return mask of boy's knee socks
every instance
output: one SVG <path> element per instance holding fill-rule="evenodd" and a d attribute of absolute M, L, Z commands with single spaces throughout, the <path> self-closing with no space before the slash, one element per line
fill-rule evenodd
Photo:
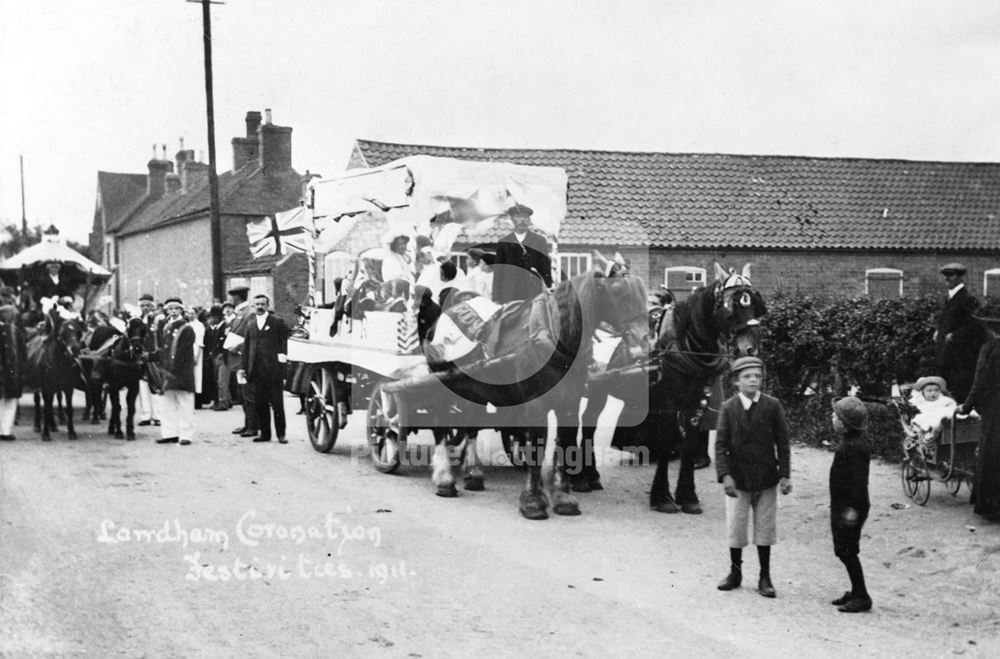
<path fill-rule="evenodd" d="M 742 558 L 742 548 L 730 548 L 731 571 L 736 572 L 741 572 Z"/>
<path fill-rule="evenodd" d="M 760 572 L 761 576 L 769 576 L 769 572 L 770 546 L 766 546 L 758 545 L 757 548 L 760 567 Z"/>

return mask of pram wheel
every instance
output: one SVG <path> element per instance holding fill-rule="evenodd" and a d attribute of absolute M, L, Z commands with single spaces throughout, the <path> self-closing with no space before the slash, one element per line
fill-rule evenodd
<path fill-rule="evenodd" d="M 901 476 L 904 493 L 916 503 L 922 506 L 926 504 L 929 498 L 931 477 L 922 459 L 918 458 L 904 460 L 901 467 Z"/>

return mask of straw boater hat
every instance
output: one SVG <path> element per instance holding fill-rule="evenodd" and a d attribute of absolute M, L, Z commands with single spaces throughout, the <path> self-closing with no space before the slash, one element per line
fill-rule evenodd
<path fill-rule="evenodd" d="M 832 401 L 832 407 L 833 411 L 840 420 L 847 426 L 856 430 L 863 430 L 867 427 L 868 417 L 868 411 L 864 404 L 859 398 L 853 396 L 849 396 Z"/>
<path fill-rule="evenodd" d="M 927 385 L 936 384 L 942 392 L 947 391 L 947 386 L 944 378 L 937 376 L 925 376 L 918 379 L 914 385 L 914 389 L 922 392 Z"/>

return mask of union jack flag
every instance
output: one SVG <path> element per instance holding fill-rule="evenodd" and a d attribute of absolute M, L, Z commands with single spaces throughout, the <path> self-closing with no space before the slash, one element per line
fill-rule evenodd
<path fill-rule="evenodd" d="M 287 254 L 292 252 L 305 253 L 310 249 L 313 239 L 312 217 L 307 208 L 303 206 L 247 223 L 247 234 L 253 258 L 259 258 L 263 256 Z"/>

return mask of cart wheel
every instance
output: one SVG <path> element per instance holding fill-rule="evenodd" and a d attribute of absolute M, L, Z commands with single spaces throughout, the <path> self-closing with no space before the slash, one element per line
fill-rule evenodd
<path fill-rule="evenodd" d="M 376 384 L 371 393 L 367 418 L 367 432 L 373 463 L 376 469 L 382 473 L 391 474 L 398 470 L 400 463 L 400 434 L 398 406 L 397 398 L 391 394 L 384 394 L 382 390 L 382 382 Z"/>
<path fill-rule="evenodd" d="M 964 478 L 960 476 L 953 476 L 953 478 L 947 481 L 946 484 L 947 490 L 953 497 L 958 496 L 959 493 L 964 480 Z"/>
<path fill-rule="evenodd" d="M 309 395 L 306 402 L 306 419 L 308 432 L 311 444 L 316 451 L 326 453 L 332 449 L 336 441 L 339 431 L 339 416 L 334 394 L 332 373 L 330 369 L 322 366 L 313 367 L 309 380 Z"/>

